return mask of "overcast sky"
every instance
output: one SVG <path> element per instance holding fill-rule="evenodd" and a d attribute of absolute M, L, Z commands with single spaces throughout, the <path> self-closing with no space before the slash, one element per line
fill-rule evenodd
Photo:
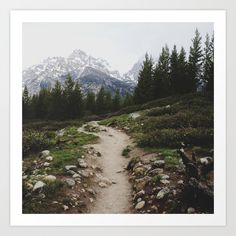
<path fill-rule="evenodd" d="M 122 73 L 127 72 L 137 60 L 141 58 L 146 52 L 151 53 L 154 57 L 158 56 L 162 47 L 167 44 L 171 49 L 175 43 L 179 49 L 183 45 L 187 52 L 197 27 L 204 39 L 206 33 L 213 34 L 213 23 L 23 23 L 23 69 L 35 64 L 41 63 L 46 57 L 59 56 L 68 57 L 74 49 L 80 49 L 92 56 L 105 58 L 113 68 L 118 70 Z"/>

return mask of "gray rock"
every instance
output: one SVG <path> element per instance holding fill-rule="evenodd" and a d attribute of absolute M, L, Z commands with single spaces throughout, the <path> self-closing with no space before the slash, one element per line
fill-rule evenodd
<path fill-rule="evenodd" d="M 72 170 L 77 170 L 77 166 L 75 165 L 66 165 L 65 168 L 67 171 Z"/>
<path fill-rule="evenodd" d="M 99 184 L 98 185 L 102 188 L 106 188 L 108 185 L 107 184 L 103 182 L 99 182 Z"/>
<path fill-rule="evenodd" d="M 138 210 L 142 209 L 145 205 L 145 201 L 141 201 L 137 203 L 135 207 L 136 210 Z"/>
<path fill-rule="evenodd" d="M 69 187 L 73 187 L 75 185 L 75 181 L 73 179 L 67 178 L 65 181 Z"/>
<path fill-rule="evenodd" d="M 213 162 L 213 158 L 211 157 L 203 157 L 205 158 L 200 158 L 199 161 L 202 165 L 207 165 Z"/>
<path fill-rule="evenodd" d="M 137 202 L 141 202 L 142 200 L 142 198 L 138 198 L 137 201 Z"/>
<path fill-rule="evenodd" d="M 157 160 L 153 162 L 153 166 L 157 168 L 163 168 L 165 165 L 165 161 L 163 160 Z"/>
<path fill-rule="evenodd" d="M 78 159 L 78 165 L 83 168 L 87 168 L 88 166 L 88 164 L 82 159 Z"/>
<path fill-rule="evenodd" d="M 73 176 L 75 173 L 76 175 L 76 172 L 72 170 L 68 170 L 70 171 L 67 171 L 67 173 Z"/>
<path fill-rule="evenodd" d="M 51 165 L 50 164 L 49 162 L 45 162 L 43 165 L 45 166 L 43 167 L 47 167 Z"/>
<path fill-rule="evenodd" d="M 162 179 L 159 181 L 163 184 L 169 184 L 170 182 L 170 181 L 166 179 Z"/>
<path fill-rule="evenodd" d="M 170 176 L 163 174 L 165 175 L 161 175 L 161 179 L 165 180 L 170 178 L 168 177 Z"/>
<path fill-rule="evenodd" d="M 149 171 L 148 170 L 148 174 L 152 176 L 156 175 L 161 174 L 163 173 L 163 169 L 161 168 L 156 168 L 154 169 L 153 169 Z"/>
<path fill-rule="evenodd" d="M 85 170 L 79 170 L 78 173 L 79 174 L 83 177 L 88 178 L 89 176 L 89 172 Z"/>
<path fill-rule="evenodd" d="M 187 213 L 190 214 L 194 214 L 195 213 L 195 209 L 191 207 L 190 206 L 187 210 Z"/>
<path fill-rule="evenodd" d="M 53 157 L 51 156 L 47 156 L 45 159 L 48 161 L 53 161 Z"/>
<path fill-rule="evenodd" d="M 40 153 L 40 157 L 44 158 L 50 155 L 50 151 L 49 150 L 45 150 Z"/>
<path fill-rule="evenodd" d="M 158 192 L 157 196 L 155 197 L 158 199 L 162 199 L 167 195 L 169 194 L 170 190 L 168 187 L 166 187 L 164 188 Z"/>
<path fill-rule="evenodd" d="M 184 184 L 184 181 L 183 180 L 179 180 L 177 183 L 177 184 L 182 185 Z"/>
<path fill-rule="evenodd" d="M 34 186 L 33 188 L 33 192 L 34 191 L 38 189 L 42 189 L 46 184 L 45 183 L 41 181 L 37 181 Z"/>
<path fill-rule="evenodd" d="M 49 175 L 45 177 L 44 180 L 49 182 L 53 182 L 56 181 L 56 177 L 52 175 Z"/>
<path fill-rule="evenodd" d="M 72 177 L 75 178 L 79 178 L 81 176 L 79 174 L 75 173 L 75 175 L 74 173 Z"/>

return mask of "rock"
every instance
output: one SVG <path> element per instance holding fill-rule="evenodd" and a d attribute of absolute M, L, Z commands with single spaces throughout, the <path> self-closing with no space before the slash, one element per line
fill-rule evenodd
<path fill-rule="evenodd" d="M 40 181 L 36 182 L 36 183 L 33 188 L 33 192 L 34 191 L 38 189 L 42 190 L 41 189 L 47 184 L 43 183 L 45 182 Z"/>
<path fill-rule="evenodd" d="M 109 179 L 99 174 L 96 174 L 96 175 L 100 182 L 106 183 L 107 185 L 111 185 L 112 183 L 113 182 Z"/>
<path fill-rule="evenodd" d="M 78 165 L 82 168 L 87 168 L 88 166 L 88 164 L 82 159 L 78 159 Z"/>
<path fill-rule="evenodd" d="M 73 165 L 66 165 L 65 168 L 67 171 L 72 170 L 77 170 L 77 166 Z"/>
<path fill-rule="evenodd" d="M 43 167 L 47 167 L 51 165 L 50 164 L 49 162 L 45 162 L 43 165 L 45 166 Z"/>
<path fill-rule="evenodd" d="M 75 178 L 79 178 L 81 176 L 79 174 L 75 173 L 75 175 L 74 173 L 72 177 Z"/>
<path fill-rule="evenodd" d="M 144 192 L 146 191 L 143 190 L 139 191 L 136 195 L 136 197 L 140 197 L 144 195 L 146 193 Z"/>
<path fill-rule="evenodd" d="M 137 202 L 141 202 L 142 200 L 142 198 L 138 198 L 137 201 Z"/>
<path fill-rule="evenodd" d="M 101 182 L 100 181 L 98 185 L 102 188 L 106 188 L 108 185 L 105 183 Z"/>
<path fill-rule="evenodd" d="M 56 181 L 56 177 L 52 175 L 49 175 L 45 177 L 44 180 L 49 182 L 53 182 Z"/>
<path fill-rule="evenodd" d="M 43 199 L 47 196 L 43 193 L 40 193 L 38 196 L 39 198 Z"/>
<path fill-rule="evenodd" d="M 157 160 L 153 162 L 153 166 L 157 168 L 163 168 L 165 165 L 165 161 L 163 160 Z"/>
<path fill-rule="evenodd" d="M 94 200 L 93 198 L 89 198 L 89 199 L 91 203 L 95 201 Z"/>
<path fill-rule="evenodd" d="M 28 175 L 23 175 L 22 178 L 24 180 L 28 178 Z"/>
<path fill-rule="evenodd" d="M 170 191 L 168 187 L 166 187 L 164 188 L 158 192 L 157 196 L 155 197 L 160 200 L 161 199 L 162 199 L 167 195 L 168 195 Z"/>
<path fill-rule="evenodd" d="M 79 174 L 83 177 L 88 178 L 89 176 L 89 172 L 88 172 L 85 170 L 79 170 L 78 173 Z"/>
<path fill-rule="evenodd" d="M 165 180 L 170 178 L 169 177 L 168 175 L 167 175 L 161 175 L 161 179 Z"/>
<path fill-rule="evenodd" d="M 97 156 L 100 157 L 103 155 L 99 152 L 97 152 Z"/>
<path fill-rule="evenodd" d="M 146 170 L 146 169 L 142 167 L 138 167 L 134 169 L 134 171 L 135 175 L 141 176 L 139 175 L 144 175 L 144 174 Z"/>
<path fill-rule="evenodd" d="M 137 203 L 135 207 L 136 210 L 138 210 L 142 209 L 145 205 L 145 201 L 141 201 Z"/>
<path fill-rule="evenodd" d="M 205 158 L 200 158 L 199 161 L 202 165 L 207 165 L 213 162 L 213 158 L 211 157 L 203 157 Z"/>
<path fill-rule="evenodd" d="M 157 168 L 153 169 L 149 171 L 148 172 L 149 175 L 153 176 L 158 175 L 163 173 L 163 169 L 161 168 Z"/>
<path fill-rule="evenodd" d="M 50 155 L 50 151 L 49 150 L 45 150 L 41 152 L 40 155 L 41 158 L 44 158 Z"/>
<path fill-rule="evenodd" d="M 187 210 L 187 213 L 190 214 L 194 214 L 195 213 L 195 209 L 191 207 L 190 206 Z"/>
<path fill-rule="evenodd" d="M 95 191 L 91 188 L 88 188 L 87 191 L 88 192 L 92 194 L 93 195 L 95 195 Z"/>
<path fill-rule="evenodd" d="M 27 190 L 32 190 L 34 186 L 30 183 L 26 183 L 26 186 Z"/>
<path fill-rule="evenodd" d="M 182 185 L 184 184 L 184 181 L 183 180 L 179 180 L 177 183 L 177 184 Z"/>
<path fill-rule="evenodd" d="M 75 181 L 73 179 L 67 178 L 65 181 L 69 187 L 73 187 L 75 185 Z"/>
<path fill-rule="evenodd" d="M 70 208 L 66 205 L 63 205 L 64 212 L 65 211 L 66 211 Z"/>
<path fill-rule="evenodd" d="M 152 211 L 156 212 L 158 210 L 157 206 L 153 205 L 152 204 L 151 209 Z"/>
<path fill-rule="evenodd" d="M 146 176 L 140 179 L 136 179 L 135 181 L 136 181 L 135 187 L 137 191 L 141 191 L 145 186 L 147 182 L 149 182 L 152 178 L 148 176 Z"/>
<path fill-rule="evenodd" d="M 51 156 L 47 156 L 45 159 L 48 161 L 53 161 L 53 157 Z"/>
<path fill-rule="evenodd" d="M 72 170 L 67 171 L 67 173 L 71 175 L 77 174 L 76 173 L 76 172 Z"/>
<path fill-rule="evenodd" d="M 171 182 L 165 179 L 161 179 L 160 182 L 163 184 L 169 184 Z"/>

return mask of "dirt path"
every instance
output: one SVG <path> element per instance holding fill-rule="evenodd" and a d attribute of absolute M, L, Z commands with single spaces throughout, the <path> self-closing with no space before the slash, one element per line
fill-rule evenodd
<path fill-rule="evenodd" d="M 130 184 L 128 180 L 128 176 L 124 169 L 129 160 L 122 156 L 122 152 L 124 148 L 132 143 L 130 139 L 126 134 L 111 127 L 100 126 L 100 131 L 95 135 L 98 135 L 100 139 L 99 143 L 90 146 L 94 147 L 96 151 L 100 152 L 101 156 L 98 160 L 98 165 L 103 169 L 102 176 L 107 178 L 113 182 L 112 184 L 104 188 L 99 188 L 98 196 L 92 208 L 91 209 L 91 213 L 130 213 L 131 201 L 131 188 Z M 93 121 L 92 125 L 97 125 L 97 123 Z"/>

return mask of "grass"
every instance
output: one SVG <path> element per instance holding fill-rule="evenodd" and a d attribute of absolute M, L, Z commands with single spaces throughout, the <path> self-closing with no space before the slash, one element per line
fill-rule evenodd
<path fill-rule="evenodd" d="M 152 181 L 156 183 L 159 183 L 162 178 L 160 175 L 156 175 L 152 177 Z"/>
<path fill-rule="evenodd" d="M 127 158 L 129 157 L 129 154 L 131 150 L 129 146 L 127 146 L 127 147 L 123 149 L 122 153 L 122 157 L 123 156 Z"/>
<path fill-rule="evenodd" d="M 116 127 L 123 129 L 133 138 L 135 139 L 139 146 L 146 148 L 159 149 L 164 148 L 169 150 L 179 148 L 182 141 L 189 147 L 200 147 L 201 150 L 205 149 L 206 152 L 213 148 L 213 123 L 214 119 L 213 112 L 213 103 L 208 94 L 200 93 L 194 93 L 181 96 L 174 96 L 157 100 L 144 104 L 125 108 L 120 111 L 114 116 L 104 120 L 100 121 L 100 124 Z M 123 114 L 126 112 L 133 112 L 139 110 L 141 116 L 133 120 L 128 114 Z M 165 153 L 166 156 L 173 156 L 173 154 Z"/>

